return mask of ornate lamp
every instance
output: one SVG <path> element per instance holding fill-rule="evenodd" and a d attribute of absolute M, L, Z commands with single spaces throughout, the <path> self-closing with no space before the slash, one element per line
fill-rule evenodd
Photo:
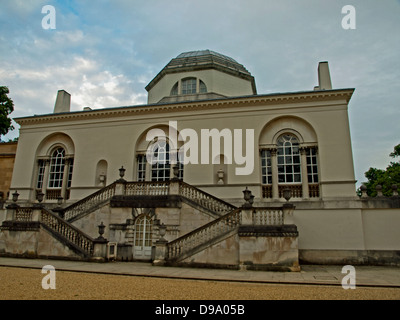
<path fill-rule="evenodd" d="M 289 188 L 285 188 L 283 191 L 283 197 L 287 200 L 285 201 L 289 201 L 292 195 L 291 189 Z"/>
<path fill-rule="evenodd" d="M 224 184 L 224 171 L 221 169 L 219 169 L 217 173 L 218 178 L 218 182 L 216 183 L 220 184 Z"/>
<path fill-rule="evenodd" d="M 60 207 L 61 206 L 63 201 L 63 197 L 59 196 L 57 199 L 57 203 Z"/>
<path fill-rule="evenodd" d="M 160 240 L 165 240 L 164 237 L 166 233 L 166 227 L 163 222 L 159 227 Z"/>
<path fill-rule="evenodd" d="M 251 206 L 252 206 L 254 202 L 254 198 L 255 196 L 251 194 L 250 197 L 249 202 Z"/>
<path fill-rule="evenodd" d="M 19 195 L 18 191 L 15 191 L 12 195 L 12 200 L 15 204 L 18 200 L 18 198 L 20 194 Z"/>
<path fill-rule="evenodd" d="M 245 203 L 243 206 L 244 207 L 252 207 L 252 205 L 250 201 L 252 199 L 252 195 L 250 189 L 249 191 L 247 186 L 245 190 L 243 190 L 243 191 Z"/>
<path fill-rule="evenodd" d="M 102 221 L 100 225 L 98 225 L 99 232 L 98 230 L 100 236 L 96 239 L 104 239 L 103 236 L 103 235 L 105 231 L 105 227 L 106 227 L 103 223 Z"/>
<path fill-rule="evenodd" d="M 123 178 L 125 174 L 126 169 L 122 166 L 119 170 L 119 174 L 121 179 L 123 179 Z"/>
<path fill-rule="evenodd" d="M 40 203 L 43 201 L 44 197 L 44 193 L 42 191 L 38 191 L 40 192 L 37 192 L 36 197 L 37 201 Z"/>

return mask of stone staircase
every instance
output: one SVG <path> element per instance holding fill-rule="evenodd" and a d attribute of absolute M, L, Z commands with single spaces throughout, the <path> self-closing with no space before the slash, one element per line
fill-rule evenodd
<path fill-rule="evenodd" d="M 197 253 L 210 247 L 223 240 L 234 231 L 238 231 L 239 227 L 244 222 L 249 225 L 259 227 L 282 227 L 284 224 L 284 214 L 283 207 L 261 207 L 257 208 L 237 208 L 217 219 L 203 226 L 168 243 L 166 253 L 166 260 L 173 263 L 181 261 Z M 243 210 L 247 211 L 246 221 L 243 221 Z"/>
<path fill-rule="evenodd" d="M 178 195 L 193 205 L 199 206 L 203 209 L 219 217 L 236 208 L 236 207 L 216 197 L 201 190 L 182 181 L 145 182 L 136 182 L 116 181 L 108 186 L 63 209 L 63 216 L 66 221 L 71 222 L 75 221 L 92 212 L 101 206 L 109 202 L 113 196 L 119 195 L 128 196 L 159 196 Z"/>
<path fill-rule="evenodd" d="M 95 249 L 96 242 L 103 242 L 93 238 L 60 217 L 55 213 L 42 206 L 22 207 L 17 206 L 7 209 L 14 213 L 10 220 L 4 221 L 1 227 L 1 231 L 12 231 L 25 232 L 36 231 L 35 234 L 42 228 L 48 231 L 52 236 L 54 238 L 74 252 L 77 255 L 86 260 L 93 258 Z M 52 246 L 48 242 L 47 245 Z M 37 245 L 33 245 L 33 247 L 37 247 Z"/>

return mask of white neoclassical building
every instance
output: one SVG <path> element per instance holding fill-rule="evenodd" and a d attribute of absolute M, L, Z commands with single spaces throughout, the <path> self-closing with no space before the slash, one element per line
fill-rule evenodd
<path fill-rule="evenodd" d="M 100 220 L 106 224 L 105 236 L 117 243 L 121 259 L 151 259 L 156 260 L 156 243 L 160 238 L 159 226 L 166 226 L 165 238 L 168 243 L 166 258 L 173 256 L 171 247 L 182 237 L 192 234 L 244 205 L 243 190 L 250 190 L 252 206 L 256 208 L 280 208 L 282 220 L 287 194 L 295 210 L 290 225 L 297 227 L 289 232 L 291 247 L 296 249 L 296 261 L 315 262 L 367 261 L 372 256 L 390 263 L 396 260 L 391 254 L 398 252 L 400 240 L 396 232 L 400 219 L 392 217 L 398 208 L 398 199 L 382 199 L 379 205 L 371 199 L 357 197 L 356 192 L 348 113 L 349 103 L 354 92 L 353 88 L 333 89 L 327 62 L 320 62 L 317 69 L 319 82 L 315 87 L 298 92 L 264 94 L 257 93 L 255 79 L 245 67 L 230 57 L 208 50 L 182 53 L 170 61 L 147 85 L 148 103 L 144 105 L 99 109 L 84 108 L 80 111 L 70 111 L 70 94 L 60 89 L 52 114 L 30 116 L 14 119 L 20 126 L 20 135 L 15 162 L 10 194 L 17 192 L 20 206 L 31 206 L 41 195 L 40 204 L 49 210 L 58 206 L 63 219 L 94 237 Z M 239 228 L 221 241 L 208 239 L 202 246 L 178 261 L 186 263 L 235 266 L 244 263 L 239 249 L 256 247 L 263 251 L 268 244 L 242 242 L 263 232 Z M 287 225 L 270 213 L 258 213 L 254 210 L 251 225 Z M 286 259 L 274 257 L 258 262 L 258 266 L 273 265 Z M 287 252 L 291 250 L 274 245 L 270 252 Z M 12 232 L 7 223 L 2 232 Z M 230 240 L 236 249 L 228 251 Z M 4 239 L 0 250 L 7 251 Z M 246 220 L 241 212 L 239 221 Z M 81 205 L 80 212 L 73 211 Z"/>

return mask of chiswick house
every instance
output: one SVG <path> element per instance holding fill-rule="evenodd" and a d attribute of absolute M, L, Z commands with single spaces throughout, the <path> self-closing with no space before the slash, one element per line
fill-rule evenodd
<path fill-rule="evenodd" d="M 58 90 L 53 113 L 13 119 L 20 125 L 20 136 L 14 166 L 9 197 L 0 213 L 0 255 L 7 256 L 103 261 L 152 261 L 155 265 L 202 266 L 238 269 L 299 271 L 305 263 L 400 265 L 400 208 L 397 186 L 393 186 L 393 197 L 368 197 L 364 189 L 357 196 L 348 113 L 355 88 L 332 88 L 328 62 L 317 62 L 315 72 L 319 79 L 315 87 L 296 92 L 262 94 L 257 92 L 255 78 L 244 66 L 232 58 L 210 50 L 184 52 L 173 59 L 147 84 L 148 104 L 99 109 L 84 108 L 80 111 L 70 111 L 70 92 Z"/>

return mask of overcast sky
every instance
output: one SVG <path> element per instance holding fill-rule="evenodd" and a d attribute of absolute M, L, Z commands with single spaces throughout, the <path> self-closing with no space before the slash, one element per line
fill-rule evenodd
<path fill-rule="evenodd" d="M 1 0 L 0 15 L 0 85 L 8 85 L 15 107 L 12 118 L 53 112 L 57 91 L 63 88 L 72 95 L 71 108 L 74 112 L 85 107 L 98 108 L 145 104 L 147 99 L 146 85 L 171 59 L 186 51 L 210 49 L 232 57 L 247 68 L 255 78 L 258 94 L 311 90 L 317 85 L 318 61 L 329 61 L 333 88 L 356 88 L 349 106 L 349 114 L 356 179 L 360 182 L 365 181 L 364 173 L 370 167 L 385 168 L 391 159 L 388 155 L 400 141 L 400 0 L 273 0 L 169 0 L 113 0 L 66 0 Z M 56 30 L 42 29 L 42 8 L 51 4 L 56 10 Z M 356 30 L 342 29 L 342 8 L 351 4 L 356 10 Z M 1 139 L 8 140 L 18 136 L 18 125 L 16 130 Z"/>

